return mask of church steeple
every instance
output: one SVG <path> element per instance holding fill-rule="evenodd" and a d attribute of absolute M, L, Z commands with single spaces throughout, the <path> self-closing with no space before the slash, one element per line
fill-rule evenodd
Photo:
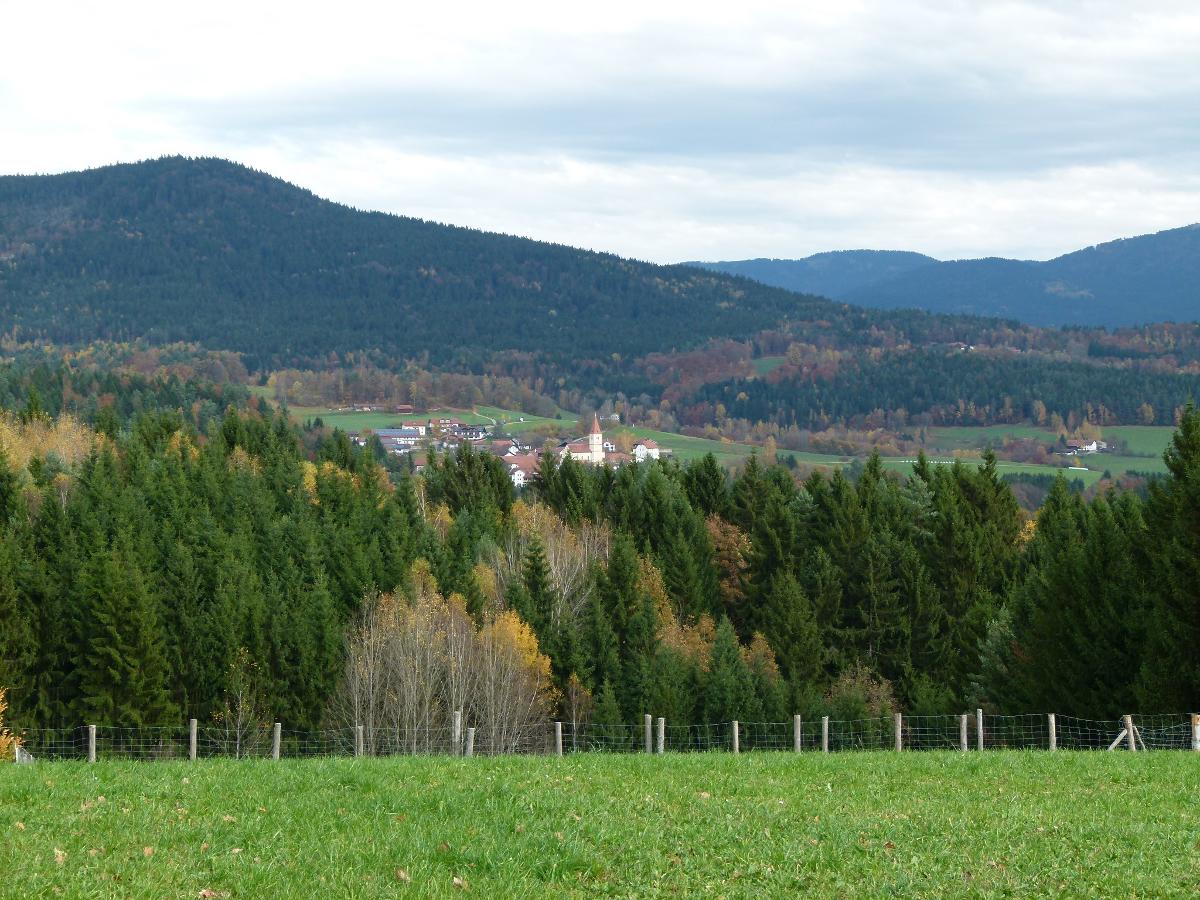
<path fill-rule="evenodd" d="M 588 436 L 588 441 L 590 461 L 593 465 L 603 465 L 605 458 L 603 444 L 603 439 L 598 414 L 594 412 L 591 430 Z"/>

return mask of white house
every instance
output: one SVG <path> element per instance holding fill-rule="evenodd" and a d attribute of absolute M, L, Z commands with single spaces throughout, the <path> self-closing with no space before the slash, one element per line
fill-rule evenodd
<path fill-rule="evenodd" d="M 661 452 L 658 444 L 651 439 L 645 439 L 634 444 L 632 451 L 633 458 L 639 462 L 643 462 L 647 459 L 652 459 L 656 460 L 660 458 Z"/>

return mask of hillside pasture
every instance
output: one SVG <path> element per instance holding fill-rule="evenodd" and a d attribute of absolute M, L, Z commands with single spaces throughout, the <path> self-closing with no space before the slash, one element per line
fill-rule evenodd
<path fill-rule="evenodd" d="M 803 754 L 781 752 L 636 755 L 584 754 L 564 757 L 327 759 L 270 761 L 44 763 L 0 767 L 0 861 L 6 895 L 205 897 L 328 896 L 666 896 L 962 896 L 1195 896 L 1200 890 L 1200 810 L 1193 801 L 1196 753 L 970 752 Z"/>

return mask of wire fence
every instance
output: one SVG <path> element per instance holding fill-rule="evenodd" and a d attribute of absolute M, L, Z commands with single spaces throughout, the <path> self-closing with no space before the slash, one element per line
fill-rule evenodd
<path fill-rule="evenodd" d="M 262 723 L 238 729 L 201 725 L 194 720 L 183 726 L 135 727 L 89 726 L 54 729 L 31 729 L 21 733 L 16 761 L 116 759 L 158 761 L 228 758 L 256 759 L 361 756 L 491 756 L 521 754 L 608 753 L 767 752 L 834 753 L 851 751 L 1110 750 L 1200 750 L 1200 715 L 1144 715 L 1098 720 L 1058 715 L 995 715 L 979 712 L 954 716 L 896 716 L 843 720 L 795 717 L 791 722 L 727 722 L 677 726 L 647 715 L 641 724 L 606 724 L 579 722 L 548 722 L 510 727 L 463 723 L 461 715 L 445 727 L 416 727 L 375 723 L 313 731 L 286 731 L 280 724 Z"/>

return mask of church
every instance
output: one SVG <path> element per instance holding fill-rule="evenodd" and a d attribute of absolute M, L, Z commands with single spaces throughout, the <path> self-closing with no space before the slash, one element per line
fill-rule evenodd
<path fill-rule="evenodd" d="M 594 413 L 591 429 L 588 435 L 563 442 L 558 446 L 557 455 L 560 460 L 570 456 L 573 460 L 589 465 L 606 465 L 618 466 L 631 461 L 643 462 L 649 459 L 659 459 L 662 452 L 657 443 L 650 439 L 640 440 L 633 445 L 631 453 L 618 451 L 614 444 L 604 439 L 598 415 Z"/>
<path fill-rule="evenodd" d="M 609 456 L 615 455 L 615 446 L 605 442 L 599 421 L 598 414 L 594 413 L 592 426 L 588 435 L 564 442 L 558 447 L 558 455 L 560 459 L 569 456 L 576 461 L 590 465 L 603 465 L 606 461 L 615 463 L 624 460 L 608 459 Z"/>

